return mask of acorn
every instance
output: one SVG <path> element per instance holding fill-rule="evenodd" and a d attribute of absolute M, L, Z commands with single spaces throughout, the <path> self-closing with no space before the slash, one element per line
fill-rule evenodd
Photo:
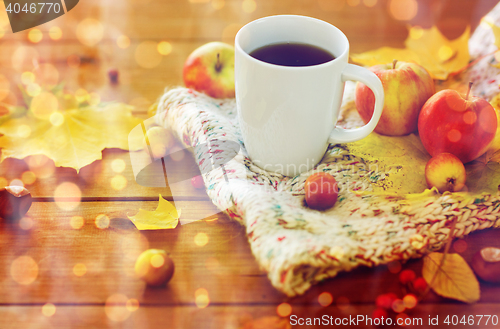
<path fill-rule="evenodd" d="M 0 189 L 0 218 L 15 220 L 22 218 L 26 214 L 30 207 L 32 203 L 32 197 L 29 191 L 25 187 L 21 186 L 7 186 Z"/>

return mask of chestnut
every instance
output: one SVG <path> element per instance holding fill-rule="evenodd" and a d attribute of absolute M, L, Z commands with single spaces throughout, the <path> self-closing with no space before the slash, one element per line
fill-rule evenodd
<path fill-rule="evenodd" d="M 22 218 L 28 211 L 32 203 L 32 197 L 29 191 L 25 187 L 21 186 L 7 186 L 0 189 L 0 217 L 6 219 L 12 219 L 14 220 Z"/>
<path fill-rule="evenodd" d="M 496 283 L 500 283 L 500 248 L 491 247 L 487 247 L 482 249 L 475 254 L 472 259 L 471 265 L 474 271 L 479 277 L 485 281 Z"/>

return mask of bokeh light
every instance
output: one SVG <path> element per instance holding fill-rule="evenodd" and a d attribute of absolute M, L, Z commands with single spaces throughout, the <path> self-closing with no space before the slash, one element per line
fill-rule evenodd
<path fill-rule="evenodd" d="M 162 57 L 158 51 L 157 47 L 157 43 L 150 41 L 142 41 L 137 47 L 135 51 L 135 59 L 138 65 L 144 68 L 150 69 L 155 67 L 159 65 L 162 59 Z"/>
<path fill-rule="evenodd" d="M 24 85 L 28 85 L 34 82 L 36 77 L 35 76 L 33 72 L 28 71 L 21 73 L 21 81 Z"/>
<path fill-rule="evenodd" d="M 108 216 L 104 214 L 100 214 L 96 216 L 95 223 L 96 227 L 100 229 L 106 229 L 108 228 L 110 224 L 110 220 Z"/>
<path fill-rule="evenodd" d="M 54 163 L 46 156 L 41 154 L 33 155 L 27 158 L 27 162 L 29 167 L 31 171 L 33 171 L 38 179 L 42 179 L 50 177 L 54 173 L 55 169 Z"/>
<path fill-rule="evenodd" d="M 84 276 L 87 272 L 87 268 L 85 264 L 81 263 L 78 263 L 74 265 L 73 269 L 73 273 L 74 275 L 79 277 Z"/>
<path fill-rule="evenodd" d="M 104 35 L 104 27 L 99 21 L 92 18 L 87 18 L 78 23 L 76 31 L 76 35 L 78 40 L 83 44 L 90 47 L 94 46 L 101 41 Z"/>
<path fill-rule="evenodd" d="M 54 192 L 54 196 L 55 202 L 58 207 L 63 210 L 69 211 L 75 209 L 80 204 L 81 198 L 81 191 L 79 187 L 75 184 L 71 182 L 64 182 L 57 186 Z"/>
<path fill-rule="evenodd" d="M 35 78 L 36 83 L 42 86 L 49 88 L 56 86 L 59 81 L 59 73 L 55 66 L 49 63 L 45 63 L 37 66 L 33 71 Z"/>
<path fill-rule="evenodd" d="M 61 28 L 57 26 L 54 26 L 49 29 L 49 37 L 53 40 L 58 40 L 62 38 L 62 32 Z"/>
<path fill-rule="evenodd" d="M 419 39 L 423 36 L 424 30 L 422 27 L 418 26 L 414 26 L 410 28 L 409 33 L 410 38 L 415 39 Z"/>
<path fill-rule="evenodd" d="M 81 216 L 72 216 L 70 220 L 70 225 L 73 229 L 77 230 L 82 228 L 84 226 L 85 222 L 84 218 Z"/>
<path fill-rule="evenodd" d="M 129 47 L 131 42 L 129 37 L 125 35 L 120 35 L 119 37 L 118 35 L 116 42 L 118 47 L 124 49 L 128 48 Z"/>
<path fill-rule="evenodd" d="M 63 114 L 62 114 L 59 112 L 55 112 L 51 114 L 49 119 L 52 125 L 57 126 L 59 126 L 63 124 L 65 120 Z"/>
<path fill-rule="evenodd" d="M 42 306 L 42 314 L 47 317 L 52 317 L 56 312 L 56 307 L 54 304 L 50 303 L 47 303 Z"/>
<path fill-rule="evenodd" d="M 18 137 L 23 138 L 28 138 L 31 134 L 31 129 L 28 125 L 24 124 L 17 126 L 17 130 L 16 133 Z"/>
<path fill-rule="evenodd" d="M 38 53 L 33 47 L 27 46 L 21 46 L 16 49 L 12 55 L 11 59 L 12 63 L 12 67 L 18 72 L 31 71 L 35 67 L 38 62 Z"/>
<path fill-rule="evenodd" d="M 194 238 L 194 243 L 198 246 L 204 246 L 208 243 L 209 239 L 208 235 L 205 233 L 201 232 L 197 234 L 196 235 Z"/>
<path fill-rule="evenodd" d="M 120 159 L 114 159 L 111 163 L 111 168 L 113 172 L 118 173 L 122 173 L 125 169 L 126 168 L 126 164 L 124 160 Z"/>
<path fill-rule="evenodd" d="M 470 124 L 470 125 L 474 124 L 477 120 L 477 116 L 475 112 L 473 111 L 466 111 L 463 116 L 463 119 L 466 124 Z"/>
<path fill-rule="evenodd" d="M 19 221 L 19 226 L 21 229 L 26 231 L 31 229 L 33 227 L 34 223 L 34 222 L 31 217 L 23 216 Z"/>
<path fill-rule="evenodd" d="M 197 307 L 202 309 L 207 307 L 209 305 L 210 301 L 209 297 L 208 292 L 207 290 L 203 288 L 200 288 L 195 291 L 195 302 L 197 306 Z"/>
<path fill-rule="evenodd" d="M 443 45 L 439 48 L 438 53 L 438 57 L 442 63 L 443 62 L 448 61 L 455 53 L 452 48 L 446 45 Z"/>
<path fill-rule="evenodd" d="M 219 10 L 223 8 L 225 4 L 225 1 L 223 0 L 212 0 L 211 3 L 213 8 L 217 10 Z"/>
<path fill-rule="evenodd" d="M 400 313 L 404 311 L 405 309 L 405 305 L 404 301 L 398 298 L 394 300 L 392 304 L 392 310 L 397 313 Z"/>
<path fill-rule="evenodd" d="M 33 98 L 31 102 L 31 106 L 30 107 L 32 111 L 34 116 L 40 119 L 49 119 L 52 113 L 56 112 L 58 108 L 58 101 L 55 95 L 49 92 L 43 92 Z"/>
<path fill-rule="evenodd" d="M 31 83 L 27 85 L 26 90 L 27 94 L 32 97 L 34 97 L 38 96 L 42 92 L 42 88 L 36 83 Z"/>
<path fill-rule="evenodd" d="M 165 56 L 168 55 L 172 52 L 172 44 L 166 41 L 162 41 L 158 43 L 157 48 L 157 49 L 160 54 Z"/>
<path fill-rule="evenodd" d="M 393 18 L 397 20 L 407 21 L 413 19 L 417 15 L 418 9 L 418 4 L 416 0 L 390 0 L 389 5 L 389 11 Z"/>
<path fill-rule="evenodd" d="M 122 322 L 126 320 L 130 316 L 131 312 L 127 309 L 127 303 L 129 299 L 125 295 L 121 294 L 113 294 L 106 299 L 105 306 L 105 312 L 107 316 L 111 321 L 118 322 Z"/>
<path fill-rule="evenodd" d="M 321 9 L 328 12 L 330 11 L 334 11 L 338 12 L 342 10 L 345 6 L 345 0 L 339 0 L 335 1 L 329 0 L 318 0 L 318 4 Z"/>
<path fill-rule="evenodd" d="M 276 309 L 277 314 L 281 317 L 288 317 L 292 312 L 292 308 L 290 304 L 286 303 L 282 303 L 277 306 L 277 311 Z"/>
<path fill-rule="evenodd" d="M 396 260 L 397 261 L 392 261 L 387 264 L 389 272 L 396 274 L 400 272 L 402 268 L 402 266 L 400 262 Z"/>
<path fill-rule="evenodd" d="M 183 160 L 185 155 L 185 151 L 181 148 L 177 146 L 173 146 L 171 149 L 171 153 L 169 155 L 172 160 L 176 162 L 182 161 Z"/>
<path fill-rule="evenodd" d="M 111 187 L 115 190 L 123 190 L 127 185 L 127 179 L 122 175 L 114 175 L 116 176 L 112 177 L 111 182 L 110 181 Z"/>
<path fill-rule="evenodd" d="M 43 39 L 43 35 L 41 31 L 35 27 L 28 32 L 28 40 L 33 43 L 38 43 Z"/>
<path fill-rule="evenodd" d="M 165 263 L 165 259 L 163 255 L 159 254 L 156 254 L 151 257 L 150 262 L 151 266 L 155 268 L 159 268 L 163 266 Z"/>
<path fill-rule="evenodd" d="M 461 239 L 459 240 L 458 240 L 453 243 L 453 247 L 454 249 L 457 253 L 461 253 L 465 252 L 468 246 L 467 242 L 465 240 Z"/>
<path fill-rule="evenodd" d="M 454 143 L 460 141 L 462 135 L 460 131 L 456 129 L 451 129 L 447 134 L 447 138 L 449 141 Z"/>
<path fill-rule="evenodd" d="M 251 13 L 255 11 L 256 9 L 257 4 L 256 3 L 254 0 L 243 0 L 242 5 L 242 7 L 243 11 L 247 13 Z"/>
<path fill-rule="evenodd" d="M 410 309 L 414 308 L 417 305 L 418 301 L 415 295 L 411 294 L 408 294 L 404 296 L 403 301 L 405 308 Z"/>
<path fill-rule="evenodd" d="M 138 309 L 140 305 L 138 300 L 134 298 L 132 298 L 128 300 L 126 304 L 126 307 L 129 312 L 134 312 Z"/>
<path fill-rule="evenodd" d="M 90 92 L 92 93 L 89 93 L 88 100 L 89 105 L 94 106 L 98 105 L 101 101 L 101 99 L 100 95 L 94 92 Z"/>
<path fill-rule="evenodd" d="M 0 101 L 4 100 L 9 94 L 10 90 L 10 84 L 7 78 L 4 76 L 0 74 Z"/>
<path fill-rule="evenodd" d="M 10 273 L 13 279 L 18 283 L 24 285 L 29 285 L 34 282 L 37 278 L 39 269 L 37 263 L 29 256 L 24 255 L 17 258 L 11 263 Z"/>
<path fill-rule="evenodd" d="M 318 297 L 318 301 L 320 305 L 325 307 L 329 306 L 333 302 L 333 298 L 330 292 L 322 292 Z"/>
<path fill-rule="evenodd" d="M 377 0 L 363 0 L 363 4 L 368 7 L 373 7 L 377 4 Z"/>
<path fill-rule="evenodd" d="M 21 176 L 21 180 L 23 181 L 24 185 L 29 185 L 33 184 L 36 180 L 36 176 L 34 172 L 30 171 L 24 171 Z"/>
<path fill-rule="evenodd" d="M 89 99 L 89 95 L 87 91 L 85 89 L 81 88 L 80 88 L 76 90 L 74 94 L 77 101 L 77 102 L 82 103 L 88 100 Z"/>
<path fill-rule="evenodd" d="M 8 184 L 11 186 L 20 186 L 24 187 L 24 182 L 23 184 L 22 180 L 18 179 L 14 179 Z"/>

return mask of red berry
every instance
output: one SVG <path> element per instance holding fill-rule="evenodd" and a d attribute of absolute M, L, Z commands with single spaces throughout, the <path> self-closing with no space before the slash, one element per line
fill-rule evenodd
<path fill-rule="evenodd" d="M 395 299 L 396 300 L 397 299 L 397 295 L 393 293 L 385 293 L 387 294 L 382 294 L 376 297 L 376 306 L 379 308 L 388 309 L 392 309 L 392 305 Z"/>
<path fill-rule="evenodd" d="M 338 193 L 338 186 L 336 181 L 334 177 L 328 173 L 322 172 L 318 172 L 308 177 L 306 181 L 304 186 L 305 194 L 305 199 L 308 207 L 313 209 L 322 210 L 328 209 L 334 205 L 337 199 Z"/>
<path fill-rule="evenodd" d="M 386 319 L 388 318 L 388 314 L 386 310 L 381 308 L 378 308 L 373 311 L 372 316 L 373 319 L 377 318 L 378 319 Z"/>
<path fill-rule="evenodd" d="M 424 278 L 421 277 L 414 279 L 412 283 L 413 287 L 417 292 L 422 293 L 427 289 L 427 283 Z"/>
<path fill-rule="evenodd" d="M 416 279 L 416 275 L 414 271 L 409 269 L 405 269 L 407 270 L 404 270 L 400 273 L 399 278 L 400 282 L 405 285 L 411 282 Z"/>
<path fill-rule="evenodd" d="M 199 175 L 192 178 L 191 181 L 192 186 L 196 189 L 204 189 L 205 187 L 203 179 L 200 175 Z"/>

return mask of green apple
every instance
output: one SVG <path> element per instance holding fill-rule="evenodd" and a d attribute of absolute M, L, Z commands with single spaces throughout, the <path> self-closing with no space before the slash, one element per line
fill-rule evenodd
<path fill-rule="evenodd" d="M 183 77 L 185 86 L 206 94 L 215 98 L 235 98 L 234 63 L 234 47 L 222 42 L 210 42 L 194 50 L 188 57 L 184 64 L 183 73 Z"/>

